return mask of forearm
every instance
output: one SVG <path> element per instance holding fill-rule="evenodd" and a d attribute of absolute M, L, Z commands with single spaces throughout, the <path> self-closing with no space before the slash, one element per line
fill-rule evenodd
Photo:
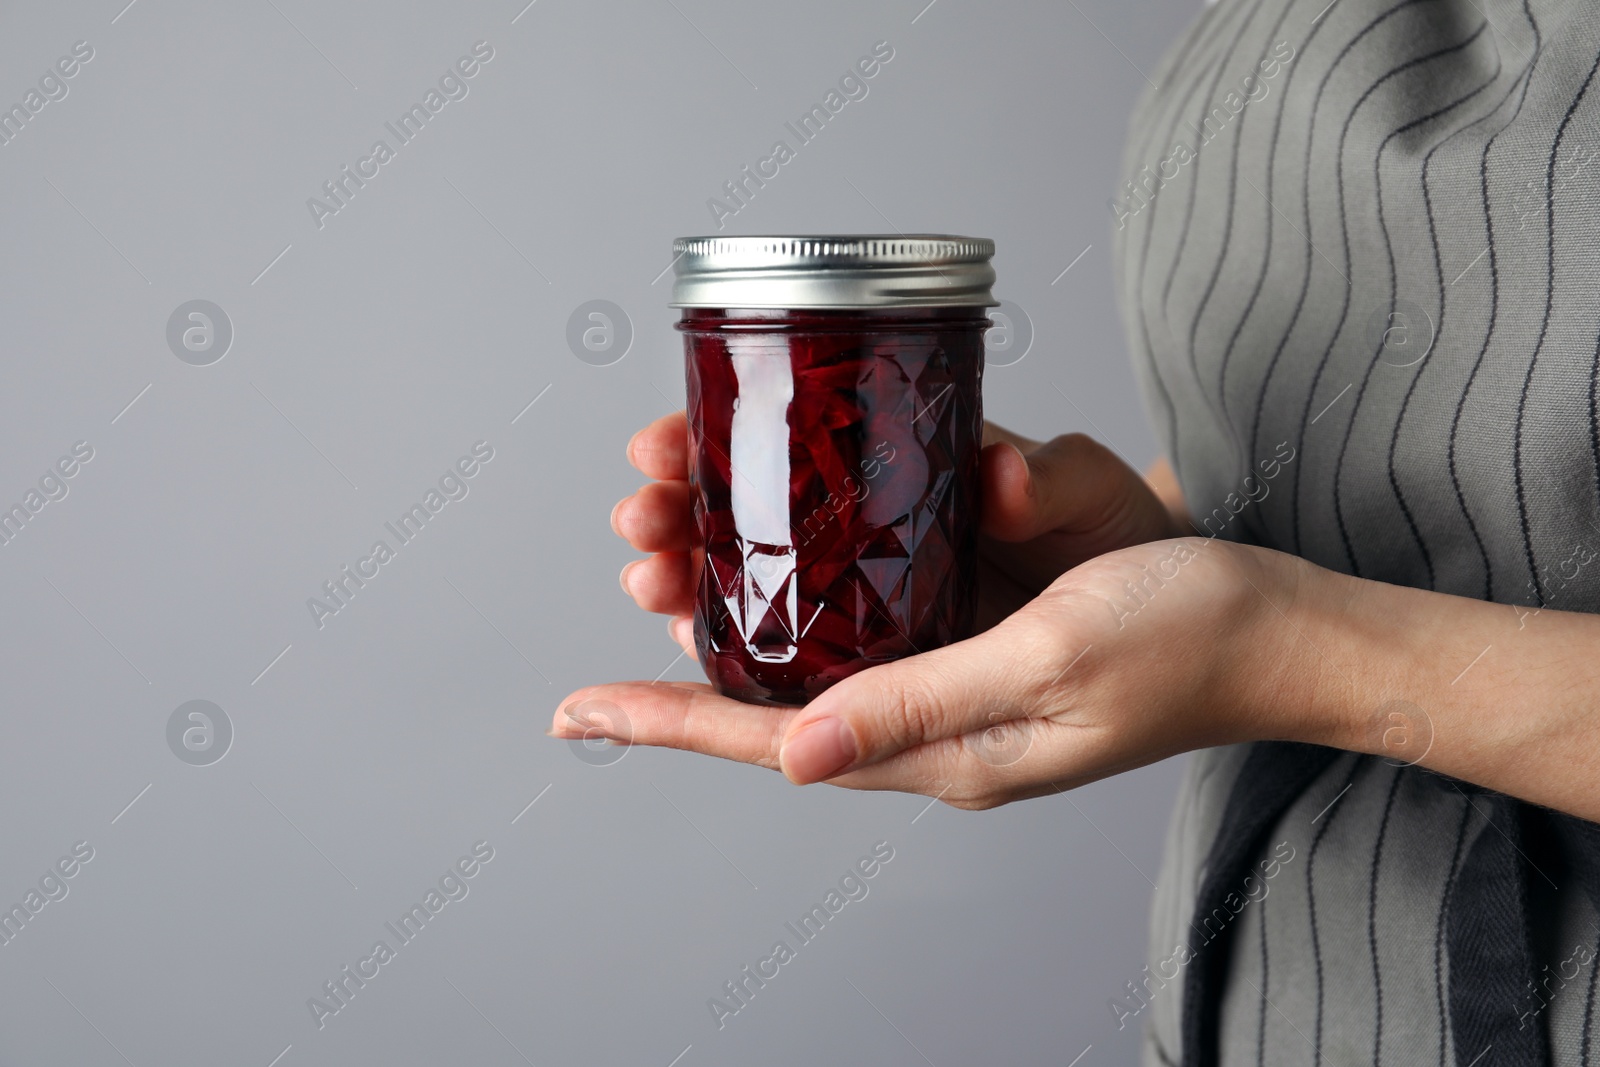
<path fill-rule="evenodd" d="M 1284 736 L 1416 764 L 1430 770 L 1593 821 L 1600 821 L 1600 616 L 1549 610 L 1535 611 L 1352 578 L 1307 567 L 1308 577 L 1277 627 L 1278 663 L 1285 669 L 1274 673 L 1272 700 L 1295 702 L 1281 709 Z"/>

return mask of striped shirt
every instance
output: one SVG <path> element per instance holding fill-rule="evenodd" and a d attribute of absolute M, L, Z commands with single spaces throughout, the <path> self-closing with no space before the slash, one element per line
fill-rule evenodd
<path fill-rule="evenodd" d="M 1219 0 L 1172 50 L 1134 114 L 1123 184 L 1111 201 L 1120 295 L 1139 382 L 1202 532 L 1289 552 L 1339 572 L 1506 604 L 1505 633 L 1483 655 L 1509 655 L 1539 635 L 1539 608 L 1600 611 L 1600 83 L 1600 6 L 1585 0 Z M 1600 969 L 1600 829 L 1392 761 L 1278 743 L 1197 753 L 1180 794 L 1155 907 L 1149 971 L 1111 1010 L 1145 1027 L 1147 1065 L 1600 1064 L 1595 975 Z"/>

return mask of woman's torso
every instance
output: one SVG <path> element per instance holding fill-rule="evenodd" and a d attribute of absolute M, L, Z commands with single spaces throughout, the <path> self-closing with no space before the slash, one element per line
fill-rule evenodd
<path fill-rule="evenodd" d="M 1123 309 L 1140 382 L 1201 532 L 1295 553 L 1332 570 L 1507 604 L 1505 632 L 1483 655 L 1515 655 L 1519 643 L 1538 640 L 1538 608 L 1600 611 L 1600 430 L 1595 389 L 1600 313 L 1600 15 L 1574 0 L 1220 0 L 1174 49 L 1135 116 L 1124 171 L 1132 180 L 1111 203 Z M 1232 944 L 1220 1039 L 1223 1063 L 1471 1063 L 1450 1034 L 1443 918 L 1448 892 L 1479 833 L 1492 833 L 1479 802 L 1448 781 L 1375 758 L 1340 758 L 1288 807 L 1270 840 L 1295 853 L 1226 917 Z M 1152 967 L 1171 973 L 1175 946 L 1205 937 L 1191 903 L 1244 753 L 1221 749 L 1194 757 L 1171 837 L 1153 928 Z M 1595 966 L 1573 962 L 1599 953 L 1595 912 L 1585 895 L 1555 887 L 1537 900 L 1541 960 L 1567 977 L 1527 994 L 1527 1024 L 1546 1027 L 1556 1063 L 1587 1062 Z M 1150 1029 L 1150 1062 L 1177 1061 L 1181 978 L 1122 1000 Z M 1444 676 L 1471 685 L 1470 663 L 1439 665 Z M 1426 709 L 1404 709 L 1412 729 L 1427 729 Z"/>

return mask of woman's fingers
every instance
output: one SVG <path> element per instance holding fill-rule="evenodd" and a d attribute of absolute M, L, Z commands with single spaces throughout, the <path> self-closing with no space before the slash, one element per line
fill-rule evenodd
<path fill-rule="evenodd" d="M 987 558 L 1017 584 L 1036 593 L 1084 560 L 1129 546 L 1175 536 L 1171 514 L 1142 478 L 1108 449 L 1089 438 L 1075 434 L 1056 438 L 1025 455 L 1005 441 L 985 449 L 981 457 L 983 480 L 982 540 Z"/>
<path fill-rule="evenodd" d="M 777 770 L 784 731 L 800 710 L 760 707 L 729 700 L 702 684 L 636 682 L 587 687 L 572 694 L 555 713 L 549 733 L 553 737 L 592 744 L 602 740 L 691 751 Z M 1011 726 L 1012 742 L 998 751 L 974 735 L 930 742 L 829 780 L 829 784 L 860 790 L 887 790 L 925 794 L 964 809 L 988 808 L 1012 799 L 1052 791 L 1032 780 L 1034 767 L 1025 761 L 1035 742 L 1034 732 L 1054 724 L 1024 723 Z M 1043 758 L 1045 746 L 1040 740 L 1034 760 Z"/>
<path fill-rule="evenodd" d="M 618 683 L 588 687 L 571 694 L 556 713 L 551 735 L 573 738 L 596 729 L 615 740 L 685 749 L 778 768 L 800 784 L 831 778 L 889 759 L 900 752 L 952 739 L 1026 714 L 1024 687 L 1056 657 L 1033 653 L 1027 646 L 1038 641 L 1025 635 L 999 636 L 992 633 L 905 660 L 885 664 L 844 679 L 803 708 L 769 708 L 724 698 L 707 685 L 684 683 Z M 848 750 L 838 755 L 838 739 L 848 734 Z M 1018 663 L 1038 664 L 1037 670 L 1019 669 Z M 607 734 L 607 721 L 624 724 Z M 932 748 L 917 759 L 934 758 Z"/>
<path fill-rule="evenodd" d="M 879 666 L 844 679 L 813 701 L 790 723 L 780 754 L 781 769 L 796 784 L 816 782 L 885 760 L 907 749 L 992 728 L 1032 715 L 1037 697 L 1050 685 L 1049 669 L 1061 652 L 1036 626 L 1015 625 L 1015 619 L 974 638 L 904 660 Z"/>
<path fill-rule="evenodd" d="M 693 616 L 689 614 L 675 616 L 669 620 L 668 625 L 669 636 L 684 649 L 686 653 L 698 661 L 698 651 L 694 643 Z"/>
<path fill-rule="evenodd" d="M 982 443 L 984 447 L 1001 442 L 1010 444 L 1019 450 L 1025 455 L 1040 447 L 1040 443 L 1031 439 L 1015 433 L 993 422 L 985 420 L 982 436 Z"/>
<path fill-rule="evenodd" d="M 634 561 L 623 568 L 620 579 L 623 589 L 646 611 L 677 616 L 693 611 L 694 593 L 692 562 L 687 552 L 662 552 L 643 560 Z"/>
<path fill-rule="evenodd" d="M 964 810 L 981 810 L 1028 797 L 1048 795 L 1083 785 L 1114 771 L 1093 771 L 1093 744 L 1078 728 L 1046 720 L 1022 718 L 961 736 L 924 744 L 829 780 L 828 784 L 859 790 L 907 792 L 925 795 Z"/>
<path fill-rule="evenodd" d="M 568 697 L 554 715 L 550 736 L 591 742 L 598 739 L 687 750 L 780 770 L 798 785 L 824 781 L 845 788 L 922 793 L 960 808 L 979 809 L 1050 791 L 1052 780 L 1073 787 L 1110 771 L 1062 773 L 1073 764 L 1095 767 L 1094 754 L 1103 743 L 1094 729 L 1045 718 L 1047 694 L 1076 657 L 1058 635 L 1029 624 L 874 668 L 841 681 L 803 709 L 763 707 L 725 698 L 705 684 L 630 682 L 586 687 Z M 689 639 L 691 619 L 680 616 L 668 625 L 681 640 Z"/>
<path fill-rule="evenodd" d="M 627 445 L 627 455 L 630 463 L 649 478 L 660 480 L 686 480 L 689 474 L 688 429 L 685 413 L 680 410 L 659 418 L 634 435 Z"/>
<path fill-rule="evenodd" d="M 1006 442 L 984 450 L 984 531 L 999 540 L 1017 542 L 1034 539 L 1048 532 L 1094 533 L 1127 517 L 1147 522 L 1158 535 L 1165 535 L 1165 511 L 1141 477 L 1101 443 L 1079 433 L 1058 437 L 1025 455 Z"/>
<path fill-rule="evenodd" d="M 644 552 L 687 551 L 691 548 L 693 518 L 690 485 L 685 481 L 658 481 L 649 483 L 635 493 L 619 502 L 613 510 L 611 520 L 612 529 L 638 550 Z"/>
<path fill-rule="evenodd" d="M 627 564 L 620 577 L 621 586 L 645 610 L 679 617 L 693 610 L 694 593 L 692 560 L 689 554 L 693 541 L 691 488 L 686 480 L 688 468 L 687 429 L 684 412 L 678 411 L 658 419 L 635 435 L 626 448 L 630 462 L 648 477 L 657 479 L 618 503 L 611 513 L 611 527 L 637 550 L 653 554 L 650 558 Z M 668 631 L 683 645 L 675 619 Z"/>
<path fill-rule="evenodd" d="M 754 706 L 719 696 L 708 685 L 685 683 L 636 683 L 598 685 L 574 692 L 555 713 L 550 735 L 571 740 L 606 738 L 628 744 L 644 744 L 692 751 L 776 769 L 783 730 L 797 710 Z"/>

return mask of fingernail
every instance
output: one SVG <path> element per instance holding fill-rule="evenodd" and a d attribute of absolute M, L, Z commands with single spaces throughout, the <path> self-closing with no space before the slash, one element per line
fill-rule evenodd
<path fill-rule="evenodd" d="M 566 723 L 559 733 L 552 732 L 552 736 L 567 736 L 567 729 L 574 728 L 590 736 L 599 735 L 609 735 L 610 720 L 606 715 L 598 719 L 586 713 L 584 709 L 592 701 L 582 701 L 570 704 L 561 710 Z M 612 705 L 606 704 L 601 707 L 615 707 Z"/>
<path fill-rule="evenodd" d="M 1033 468 L 1019 448 L 1009 442 L 1005 442 L 1006 447 L 1010 449 L 1021 463 L 1025 478 L 1024 489 L 1030 498 L 1035 495 L 1035 488 L 1033 474 Z"/>
<path fill-rule="evenodd" d="M 634 567 L 638 565 L 639 561 L 634 561 L 624 566 L 619 575 L 619 583 L 623 591 L 630 596 L 633 596 L 629 583 L 629 573 Z"/>
<path fill-rule="evenodd" d="M 686 648 L 692 646 L 694 638 L 693 621 L 691 617 L 682 617 L 673 620 L 670 624 L 671 635 L 676 642 Z"/>
<path fill-rule="evenodd" d="M 784 744 L 780 752 L 780 764 L 786 776 L 797 782 L 815 782 L 834 776 L 849 766 L 856 758 L 858 750 L 854 733 L 846 722 L 841 719 L 828 717 L 820 719 L 804 727 Z"/>
<path fill-rule="evenodd" d="M 608 520 L 611 528 L 616 535 L 622 536 L 617 521 L 617 516 L 620 509 L 630 498 L 623 498 L 613 507 Z"/>

